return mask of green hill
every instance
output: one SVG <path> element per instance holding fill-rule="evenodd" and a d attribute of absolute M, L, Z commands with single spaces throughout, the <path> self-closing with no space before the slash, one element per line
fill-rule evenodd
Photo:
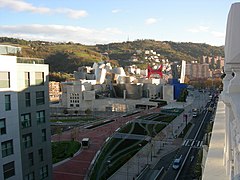
<path fill-rule="evenodd" d="M 133 55 L 138 51 L 153 50 L 159 54 L 160 54 L 162 58 L 169 59 L 169 61 L 179 61 L 184 60 L 189 61 L 196 60 L 198 61 L 203 55 L 210 56 L 220 56 L 224 57 L 224 50 L 223 46 L 219 47 L 209 45 L 205 44 L 195 43 L 179 43 L 167 41 L 143 40 L 130 41 L 126 42 L 118 43 L 102 44 L 98 44 L 94 46 L 88 46 L 77 43 L 67 42 L 69 43 L 61 43 L 41 41 L 28 41 L 20 39 L 10 38 L 4 37 L 0 37 L 0 44 L 7 44 L 22 47 L 22 53 L 17 56 L 44 58 L 46 63 L 48 63 L 50 67 L 50 72 L 62 72 L 71 73 L 75 70 L 80 66 L 85 65 L 92 65 L 93 62 L 98 62 L 104 60 L 110 60 L 113 64 L 117 66 L 119 65 L 123 66 L 131 64 L 130 60 Z M 137 64 L 145 69 L 147 63 L 142 53 L 138 56 L 143 61 Z M 105 53 L 105 55 L 101 54 Z"/>
<path fill-rule="evenodd" d="M 127 62 L 125 61 L 130 59 L 133 54 L 136 53 L 136 50 L 153 50 L 159 54 L 162 56 L 160 57 L 167 59 L 171 61 L 178 61 L 185 60 L 189 62 L 195 60 L 195 61 L 199 61 L 202 56 L 220 56 L 224 57 L 224 48 L 223 46 L 219 47 L 213 46 L 207 44 L 195 43 L 178 43 L 169 41 L 165 41 L 145 40 L 135 40 L 137 41 L 130 42 L 116 43 L 112 43 L 105 45 L 96 45 L 101 52 L 107 51 L 109 54 L 110 59 L 117 59 L 122 66 L 123 64 Z"/>

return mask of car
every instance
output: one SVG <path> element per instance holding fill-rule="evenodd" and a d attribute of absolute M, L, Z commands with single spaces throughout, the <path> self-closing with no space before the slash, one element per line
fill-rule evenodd
<path fill-rule="evenodd" d="M 177 169 L 180 167 L 182 159 L 182 154 L 180 157 L 175 159 L 173 163 L 172 168 L 176 170 Z"/>
<path fill-rule="evenodd" d="M 195 108 L 196 109 L 192 109 L 193 117 L 197 117 L 199 113 L 199 109 Z"/>

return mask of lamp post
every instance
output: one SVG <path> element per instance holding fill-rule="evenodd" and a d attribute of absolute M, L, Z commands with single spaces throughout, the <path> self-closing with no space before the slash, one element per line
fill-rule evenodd
<path fill-rule="evenodd" d="M 183 116 L 186 123 L 185 127 L 187 127 L 187 114 L 184 114 Z"/>
<path fill-rule="evenodd" d="M 150 140 L 150 159 L 152 163 L 152 137 Z"/>
<path fill-rule="evenodd" d="M 106 175 L 106 179 L 107 179 L 109 174 L 111 173 L 109 173 L 109 169 L 111 162 L 111 156 L 109 156 L 107 162 L 107 170 L 105 174 Z"/>
<path fill-rule="evenodd" d="M 138 176 L 139 174 L 139 160 L 140 158 L 139 157 L 140 155 L 138 151 Z M 141 149 L 142 144 L 139 144 L 139 148 Z M 140 151 L 140 150 L 139 149 L 139 151 Z"/>

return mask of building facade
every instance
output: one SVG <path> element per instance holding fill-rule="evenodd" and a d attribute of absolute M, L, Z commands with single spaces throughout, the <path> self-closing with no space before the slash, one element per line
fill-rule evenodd
<path fill-rule="evenodd" d="M 186 75 L 191 79 L 207 78 L 209 78 L 210 77 L 209 64 L 205 63 L 202 64 L 198 63 L 192 63 L 190 64 L 186 64 L 186 71 L 185 75 Z"/>
<path fill-rule="evenodd" d="M 0 61 L 4 63 L 0 67 L 0 145 L 1 149 L 0 154 L 0 179 L 19 180 L 24 179 L 28 180 L 33 179 L 52 179 L 52 162 L 50 134 L 49 114 L 48 79 L 48 65 L 44 64 L 43 60 L 39 59 L 19 58 L 15 56 L 10 56 L 0 55 Z"/>
<path fill-rule="evenodd" d="M 218 108 L 216 116 L 214 120 L 214 124 L 212 134 L 209 150 L 202 179 L 205 180 L 211 179 L 212 180 L 236 180 L 240 179 L 240 111 L 240 69 L 240 35 L 239 37 L 240 27 L 239 21 L 240 15 L 240 2 L 232 4 L 232 5 L 228 15 L 225 43 L 225 61 L 224 68 L 225 76 L 223 80 L 223 90 L 221 93 L 220 100 L 223 100 L 218 103 Z"/>
<path fill-rule="evenodd" d="M 59 101 L 60 95 L 61 95 L 60 84 L 59 82 L 51 81 L 49 83 L 49 98 L 50 102 Z"/>

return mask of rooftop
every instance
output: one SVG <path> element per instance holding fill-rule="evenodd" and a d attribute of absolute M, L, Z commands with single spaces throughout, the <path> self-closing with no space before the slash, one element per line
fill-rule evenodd
<path fill-rule="evenodd" d="M 36 58 L 22 57 L 17 57 L 17 63 L 21 63 L 36 64 L 44 64 L 44 59 Z"/>

